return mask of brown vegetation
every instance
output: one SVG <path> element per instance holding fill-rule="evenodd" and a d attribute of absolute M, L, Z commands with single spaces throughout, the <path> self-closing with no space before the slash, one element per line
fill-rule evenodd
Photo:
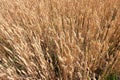
<path fill-rule="evenodd" d="M 13 80 L 11 79 L 20 80 L 39 80 L 37 79 L 44 80 L 99 80 L 103 80 L 108 74 L 115 73 L 119 74 L 120 70 L 120 55 L 119 57 L 120 51 L 120 0 L 0 0 L 0 79 L 7 80 Z"/>

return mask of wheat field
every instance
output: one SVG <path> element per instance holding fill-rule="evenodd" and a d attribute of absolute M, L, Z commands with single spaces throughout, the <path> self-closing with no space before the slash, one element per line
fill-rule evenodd
<path fill-rule="evenodd" d="M 0 80 L 120 80 L 120 0 L 0 0 Z"/>

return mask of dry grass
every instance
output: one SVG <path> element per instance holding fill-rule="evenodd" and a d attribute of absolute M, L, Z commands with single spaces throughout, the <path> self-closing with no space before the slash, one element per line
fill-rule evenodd
<path fill-rule="evenodd" d="M 120 49 L 120 0 L 0 0 L 0 79 L 3 80 L 39 80 L 37 79 L 44 80 L 103 80 L 108 75 L 112 73 L 117 73 L 118 77 L 120 72 L 120 55 L 119 57 Z"/>

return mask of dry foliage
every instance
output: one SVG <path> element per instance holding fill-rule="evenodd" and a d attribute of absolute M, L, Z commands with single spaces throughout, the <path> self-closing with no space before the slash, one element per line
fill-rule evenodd
<path fill-rule="evenodd" d="M 120 0 L 0 0 L 0 79 L 3 80 L 39 80 L 37 79 L 44 80 L 104 80 L 105 76 L 109 74 L 114 72 L 120 74 L 120 55 L 119 57 L 120 49 Z"/>

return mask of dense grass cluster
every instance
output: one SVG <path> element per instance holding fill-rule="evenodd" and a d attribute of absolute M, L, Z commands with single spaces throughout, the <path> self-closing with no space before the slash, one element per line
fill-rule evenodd
<path fill-rule="evenodd" d="M 120 76 L 120 0 L 0 0 L 0 80 L 58 80 L 113 80 L 118 80 Z"/>

